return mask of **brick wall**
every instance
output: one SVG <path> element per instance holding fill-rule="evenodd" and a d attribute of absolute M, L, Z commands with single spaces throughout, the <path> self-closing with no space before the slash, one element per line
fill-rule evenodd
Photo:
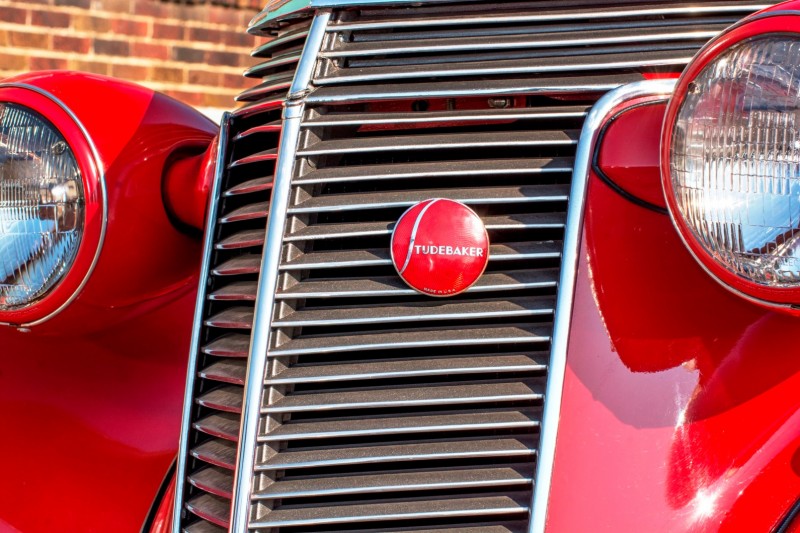
<path fill-rule="evenodd" d="M 223 110 L 235 107 L 233 97 L 243 89 L 259 82 L 241 76 L 244 69 L 256 62 L 248 53 L 264 40 L 250 36 L 244 32 L 248 22 L 261 8 L 261 0 L 224 0 L 227 4 L 182 4 L 148 0 L 0 0 L 0 78 L 31 70 L 54 69 L 78 70 L 109 75 L 136 82 L 163 92 L 196 107 L 213 110 Z"/>

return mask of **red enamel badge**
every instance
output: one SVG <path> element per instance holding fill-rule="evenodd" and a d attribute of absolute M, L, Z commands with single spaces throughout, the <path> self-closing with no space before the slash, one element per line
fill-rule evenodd
<path fill-rule="evenodd" d="M 393 263 L 400 277 L 412 288 L 422 293 L 434 296 L 452 296 L 463 292 L 476 282 L 482 274 L 488 262 L 489 246 L 488 234 L 480 217 L 468 207 L 456 201 L 445 199 L 429 199 L 414 205 L 401 216 L 394 229 L 391 242 L 391 254 Z"/>

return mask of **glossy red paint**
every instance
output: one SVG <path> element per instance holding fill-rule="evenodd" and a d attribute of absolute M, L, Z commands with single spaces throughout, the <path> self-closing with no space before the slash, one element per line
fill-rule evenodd
<path fill-rule="evenodd" d="M 597 164 L 601 171 L 616 185 L 628 194 L 660 208 L 666 208 L 660 173 L 660 139 L 666 104 L 661 101 L 643 103 L 634 107 L 628 107 L 609 121 L 603 132 L 598 151 Z"/>
<path fill-rule="evenodd" d="M 770 531 L 800 494 L 800 362 L 794 347 L 800 339 L 796 318 L 766 310 L 724 290 L 696 264 L 678 237 L 668 218 L 630 203 L 592 175 L 589 185 L 559 430 L 548 519 L 549 531 L 646 531 L 651 532 Z"/>
<path fill-rule="evenodd" d="M 175 494 L 175 477 L 173 476 L 170 481 L 166 491 L 164 493 L 155 514 L 150 528 L 149 533 L 169 533 L 172 525 L 173 514 Z"/>
<path fill-rule="evenodd" d="M 784 11 L 800 8 L 800 2 L 788 2 L 775 7 L 765 15 L 754 15 L 745 22 L 731 28 L 705 46 L 688 66 L 677 83 L 674 94 L 667 108 L 662 135 L 661 158 L 661 168 L 662 180 L 668 207 L 676 227 L 694 257 L 726 286 L 752 297 L 766 305 L 770 303 L 783 305 L 785 310 L 789 311 L 788 304 L 800 304 L 800 288 L 791 289 L 767 287 L 750 281 L 722 267 L 713 258 L 694 237 L 676 207 L 669 165 L 673 127 L 688 86 L 703 70 L 710 62 L 734 45 L 748 38 L 767 33 L 800 33 L 800 16 Z"/>
<path fill-rule="evenodd" d="M 143 88 L 102 77 L 72 73 L 50 72 L 26 75 L 10 81 L 38 86 L 65 102 L 83 124 L 97 146 L 99 168 L 105 175 L 109 210 L 105 240 L 95 271 L 76 300 L 65 310 L 43 324 L 27 328 L 0 327 L 0 412 L 4 413 L 0 456 L 5 457 L 0 485 L 1 526 L 25 532 L 139 532 L 167 470 L 176 455 L 201 248 L 199 241 L 180 232 L 170 221 L 162 199 L 162 181 L 165 162 L 188 149 L 196 151 L 210 143 L 216 131 L 215 125 L 187 106 Z M 85 96 L 89 94 L 103 94 L 103 103 Z"/>
<path fill-rule="evenodd" d="M 164 177 L 164 200 L 168 213 L 181 223 L 196 230 L 203 231 L 204 227 L 209 195 L 215 172 L 219 138 L 217 137 L 209 148 L 197 155 L 181 154 L 167 164 Z"/>
<path fill-rule="evenodd" d="M 432 296 L 444 297 L 457 295 L 465 291 L 479 279 L 488 264 L 489 252 L 489 238 L 485 227 L 480 217 L 466 205 L 449 199 L 438 198 L 422 201 L 408 209 L 399 219 L 392 233 L 390 252 L 394 266 L 402 280 L 416 291 Z"/>

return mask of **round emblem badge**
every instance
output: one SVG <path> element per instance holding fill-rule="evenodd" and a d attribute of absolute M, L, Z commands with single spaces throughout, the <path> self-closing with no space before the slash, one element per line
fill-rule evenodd
<path fill-rule="evenodd" d="M 394 229 L 391 241 L 391 257 L 398 274 L 410 287 L 424 294 L 435 296 L 453 296 L 466 290 L 478 280 L 488 264 L 489 240 L 484 224 L 478 215 L 464 204 L 448 199 L 429 199 L 414 205 L 401 216 Z"/>

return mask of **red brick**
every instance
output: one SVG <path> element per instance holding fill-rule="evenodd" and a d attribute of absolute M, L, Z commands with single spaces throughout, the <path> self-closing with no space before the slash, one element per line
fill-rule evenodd
<path fill-rule="evenodd" d="M 15 7 L 2 6 L 0 9 L 0 20 L 6 23 L 25 24 L 27 19 L 27 11 L 24 9 L 15 8 Z"/>
<path fill-rule="evenodd" d="M 204 63 L 206 53 L 202 50 L 198 50 L 193 48 L 181 47 L 174 47 L 171 54 L 173 60 L 181 62 L 198 63 Z"/>
<path fill-rule="evenodd" d="M 208 22 L 214 24 L 230 25 L 235 27 L 241 24 L 238 10 L 224 8 L 216 6 L 211 6 L 208 11 Z"/>
<path fill-rule="evenodd" d="M 31 57 L 30 60 L 30 70 L 64 70 L 68 68 L 68 63 L 66 59 L 58 58 L 53 58 Z"/>
<path fill-rule="evenodd" d="M 48 34 L 38 34 L 23 32 L 17 32 L 15 31 L 10 33 L 10 39 L 12 46 L 26 48 L 30 48 L 49 49 Z"/>
<path fill-rule="evenodd" d="M 85 15 L 73 15 L 73 25 L 76 30 L 98 33 L 108 33 L 111 29 L 111 20 L 107 18 Z"/>
<path fill-rule="evenodd" d="M 135 0 L 133 3 L 133 14 L 148 16 L 158 18 L 166 18 L 170 16 L 171 12 L 170 6 L 167 4 L 159 2 L 156 0 Z"/>
<path fill-rule="evenodd" d="M 129 42 L 121 40 L 99 39 L 95 39 L 94 44 L 94 50 L 96 54 L 101 55 L 124 56 L 128 56 L 130 52 Z"/>
<path fill-rule="evenodd" d="M 239 54 L 231 52 L 211 51 L 207 53 L 207 63 L 212 65 L 233 66 L 241 66 L 240 62 L 243 60 L 239 57 L 243 55 L 245 60 L 248 64 L 252 61 L 250 57 L 245 54 Z"/>
<path fill-rule="evenodd" d="M 111 29 L 114 33 L 137 36 L 142 37 L 146 37 L 149 33 L 149 26 L 147 22 L 136 21 L 125 19 L 111 19 Z"/>
<path fill-rule="evenodd" d="M 91 9 L 91 0 L 53 0 L 54 5 L 59 6 L 70 6 L 77 7 L 85 9 Z"/>
<path fill-rule="evenodd" d="M 71 21 L 70 14 L 50 11 L 32 11 L 31 16 L 31 24 L 37 26 L 44 26 L 50 28 L 69 28 Z"/>
<path fill-rule="evenodd" d="M 225 32 L 223 42 L 230 46 L 251 48 L 255 48 L 256 44 L 256 38 L 243 32 Z"/>
<path fill-rule="evenodd" d="M 220 83 L 220 75 L 216 72 L 197 70 L 190 70 L 188 73 L 188 84 L 217 87 Z"/>
<path fill-rule="evenodd" d="M 53 35 L 53 49 L 57 51 L 67 52 L 88 53 L 91 48 L 91 38 L 82 38 L 63 35 Z"/>
<path fill-rule="evenodd" d="M 165 67 L 154 67 L 152 73 L 152 80 L 176 83 L 183 83 L 183 75 L 184 71 L 181 69 Z"/>
<path fill-rule="evenodd" d="M 139 42 L 134 42 L 132 45 L 132 55 L 136 57 L 163 60 L 169 59 L 169 50 L 167 46 L 155 44 Z"/>
<path fill-rule="evenodd" d="M 225 32 L 204 28 L 199 28 L 189 27 L 189 40 L 194 41 L 200 41 L 218 44 L 223 42 L 225 37 Z"/>
<path fill-rule="evenodd" d="M 258 80 L 247 78 L 241 75 L 225 74 L 222 81 L 222 86 L 228 88 L 241 90 L 255 85 L 261 82 Z"/>
<path fill-rule="evenodd" d="M 114 64 L 111 71 L 112 76 L 133 81 L 146 81 L 149 77 L 149 70 L 146 66 L 130 65 L 126 65 Z"/>
<path fill-rule="evenodd" d="M 137 0 L 102 0 L 101 5 L 104 11 L 113 13 L 118 14 L 123 14 L 127 15 L 131 12 L 132 8 L 131 1 L 135 4 L 138 3 Z"/>
<path fill-rule="evenodd" d="M 202 93 L 202 101 L 201 105 L 208 107 L 213 107 L 229 109 L 235 105 L 235 100 L 234 100 L 236 93 L 233 93 L 225 95 L 216 94 Z"/>
<path fill-rule="evenodd" d="M 157 39 L 182 40 L 184 33 L 184 27 L 179 25 L 167 24 L 154 22 L 153 29 L 153 37 Z"/>
<path fill-rule="evenodd" d="M 99 74 L 109 74 L 110 66 L 107 62 L 94 61 L 74 60 L 70 64 L 70 69 Z"/>
<path fill-rule="evenodd" d="M 7 30 L 0 30 L 0 46 L 4 47 L 9 45 L 10 41 L 9 34 Z M 0 68 L 2 68 L 2 63 L 0 63 Z"/>
<path fill-rule="evenodd" d="M 0 53 L 0 65 L 2 65 L 2 69 L 6 71 L 15 70 L 27 70 L 28 66 L 27 57 L 8 54 L 4 54 Z"/>

